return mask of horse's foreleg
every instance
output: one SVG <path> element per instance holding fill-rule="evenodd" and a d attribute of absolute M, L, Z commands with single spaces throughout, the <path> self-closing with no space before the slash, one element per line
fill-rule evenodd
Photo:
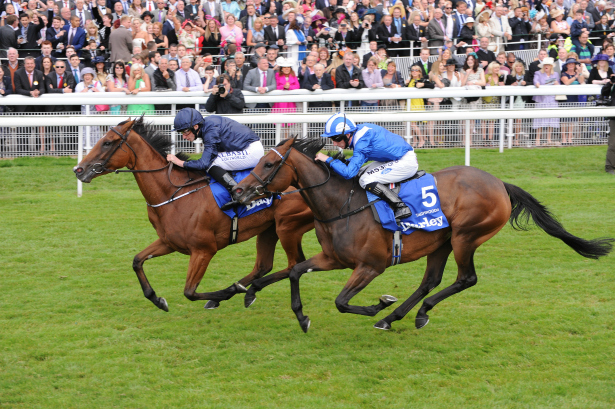
<path fill-rule="evenodd" d="M 267 286 L 287 278 L 292 268 L 299 263 L 305 261 L 305 256 L 302 249 L 301 242 L 302 238 L 305 233 L 313 228 L 313 217 L 309 220 L 300 220 L 294 219 L 276 226 L 276 230 L 283 248 L 286 254 L 288 262 L 287 268 L 278 272 L 256 279 L 252 283 L 245 296 L 244 301 L 245 308 L 248 308 L 256 299 L 256 293 Z"/>
<path fill-rule="evenodd" d="M 246 276 L 226 289 L 218 291 L 211 294 L 217 294 L 217 298 L 211 298 L 205 305 L 205 309 L 214 309 L 218 307 L 221 301 L 229 299 L 239 293 L 245 293 L 249 290 L 245 288 L 255 280 L 270 272 L 272 268 L 276 245 L 278 238 L 275 225 L 273 225 L 257 236 L 257 245 L 256 243 L 257 254 L 256 261 L 253 270 Z M 250 303 L 254 302 L 255 296 Z"/>
<path fill-rule="evenodd" d="M 398 307 L 389 315 L 374 325 L 375 328 L 386 330 L 390 329 L 392 322 L 403 319 L 408 312 L 422 299 L 431 291 L 439 285 L 441 281 L 448 257 L 452 249 L 450 240 L 447 240 L 443 245 L 434 252 L 427 256 L 427 265 L 424 277 L 418 289 L 402 304 Z"/>
<path fill-rule="evenodd" d="M 371 306 L 358 306 L 348 305 L 349 301 L 370 283 L 375 278 L 383 272 L 377 271 L 373 267 L 363 264 L 356 267 L 348 281 L 341 292 L 338 296 L 335 301 L 336 306 L 341 313 L 350 313 L 371 316 L 375 315 L 398 300 L 394 297 L 389 295 L 384 295 L 380 298 L 379 303 Z"/>
<path fill-rule="evenodd" d="M 308 317 L 303 315 L 300 294 L 299 280 L 302 275 L 307 272 L 318 271 L 325 271 L 342 268 L 344 267 L 336 261 L 330 258 L 322 252 L 303 262 L 296 264 L 292 269 L 289 275 L 291 286 L 291 307 L 296 316 L 303 331 L 307 332 L 310 325 L 310 321 Z"/>
<path fill-rule="evenodd" d="M 157 257 L 169 254 L 174 252 L 174 250 L 166 245 L 159 239 L 157 240 L 135 256 L 133 260 L 133 268 L 138 278 L 145 297 L 151 301 L 154 305 L 163 310 L 168 312 L 168 305 L 165 299 L 161 297 L 157 297 L 155 292 L 149 283 L 147 278 L 143 270 L 143 265 L 146 260 Z"/>

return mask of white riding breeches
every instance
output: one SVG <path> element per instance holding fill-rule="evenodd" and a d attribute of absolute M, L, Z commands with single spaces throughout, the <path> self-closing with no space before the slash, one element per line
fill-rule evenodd
<path fill-rule="evenodd" d="M 254 141 L 245 150 L 230 152 L 219 152 L 217 157 L 212 163 L 211 167 L 216 166 L 228 171 L 241 170 L 254 168 L 258 163 L 260 159 L 264 156 L 264 149 L 262 143 L 259 141 Z"/>
<path fill-rule="evenodd" d="M 418 164 L 415 152 L 412 150 L 408 152 L 398 160 L 387 162 L 372 162 L 363 173 L 359 180 L 361 187 L 365 188 L 366 185 L 370 183 L 377 182 L 385 184 L 399 182 L 415 175 L 418 169 Z"/>

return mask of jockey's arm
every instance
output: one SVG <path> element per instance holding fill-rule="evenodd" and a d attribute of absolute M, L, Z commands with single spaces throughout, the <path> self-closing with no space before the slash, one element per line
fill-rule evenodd
<path fill-rule="evenodd" d="M 346 179 L 350 179 L 357 175 L 363 165 L 367 160 L 367 158 L 364 153 L 360 150 L 355 150 L 347 165 L 341 161 L 336 159 L 330 158 L 326 161 L 331 167 L 334 171 L 342 176 Z"/>
<path fill-rule="evenodd" d="M 220 130 L 218 126 L 208 124 L 206 120 L 201 131 L 203 143 L 203 153 L 200 159 L 193 161 L 188 161 L 184 162 L 184 168 L 196 170 L 207 170 L 218 155 L 217 145 L 220 140 Z"/>

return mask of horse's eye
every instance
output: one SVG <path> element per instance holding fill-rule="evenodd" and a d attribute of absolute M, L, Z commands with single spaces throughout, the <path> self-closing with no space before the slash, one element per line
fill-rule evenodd
<path fill-rule="evenodd" d="M 271 163 L 265 163 L 264 167 L 267 169 L 271 169 L 273 166 L 273 164 Z"/>
<path fill-rule="evenodd" d="M 106 142 L 104 142 L 103 145 L 104 147 L 108 147 L 112 145 L 112 143 L 108 141 Z"/>

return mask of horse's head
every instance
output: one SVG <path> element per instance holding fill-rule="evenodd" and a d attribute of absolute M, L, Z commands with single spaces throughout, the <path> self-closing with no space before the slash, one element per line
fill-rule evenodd
<path fill-rule="evenodd" d="M 89 153 L 73 170 L 77 178 L 83 182 L 88 183 L 96 177 L 127 166 L 133 168 L 136 160 L 135 154 L 129 144 L 129 141 L 132 129 L 135 125 L 143 121 L 143 116 L 134 120 L 129 119 L 110 129 L 96 144 Z"/>
<path fill-rule="evenodd" d="M 314 156 L 322 147 L 325 141 L 306 139 L 297 140 L 292 138 L 285 141 L 273 149 L 261 159 L 250 175 L 241 181 L 233 190 L 233 197 L 243 204 L 248 204 L 256 198 L 272 192 L 283 192 L 291 186 L 299 186 L 297 169 L 304 160 L 313 163 Z"/>

